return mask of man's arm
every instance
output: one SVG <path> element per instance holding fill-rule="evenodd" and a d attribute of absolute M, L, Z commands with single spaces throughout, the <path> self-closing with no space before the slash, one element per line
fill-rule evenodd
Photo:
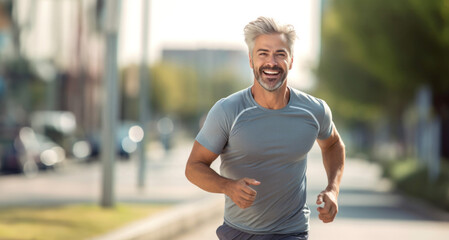
<path fill-rule="evenodd" d="M 223 193 L 230 197 L 240 208 L 246 208 L 252 205 L 255 199 L 257 192 L 248 185 L 258 185 L 261 183 L 254 179 L 244 178 L 237 180 L 232 180 L 221 176 L 213 170 L 210 166 L 214 160 L 219 156 L 212 152 L 197 142 L 195 141 L 185 169 L 185 173 L 188 180 L 202 189 L 209 192 L 216 193 Z"/>
<path fill-rule="evenodd" d="M 328 181 L 328 185 L 325 190 L 318 195 L 317 202 L 318 206 L 324 202 L 324 207 L 318 207 L 319 219 L 326 223 L 332 222 L 338 212 L 338 205 L 337 200 L 339 193 L 341 179 L 343 174 L 345 158 L 345 147 L 343 142 L 334 126 L 332 133 L 330 137 L 324 140 L 317 140 L 318 143 L 321 149 L 323 160 L 324 165 L 327 175 Z"/>

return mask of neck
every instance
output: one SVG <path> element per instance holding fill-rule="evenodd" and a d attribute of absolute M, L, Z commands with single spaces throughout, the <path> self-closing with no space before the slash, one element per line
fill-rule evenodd
<path fill-rule="evenodd" d="M 255 101 L 261 106 L 265 108 L 275 110 L 284 108 L 288 103 L 289 101 L 290 96 L 290 92 L 285 82 L 280 88 L 275 91 L 271 92 L 266 90 L 262 87 L 256 82 L 255 82 L 251 88 L 251 92 Z"/>

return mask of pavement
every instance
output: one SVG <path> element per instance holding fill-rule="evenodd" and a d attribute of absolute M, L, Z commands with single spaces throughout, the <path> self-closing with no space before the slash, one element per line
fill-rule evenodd
<path fill-rule="evenodd" d="M 437 239 L 449 239 L 449 214 L 420 201 L 395 193 L 387 180 L 381 178 L 381 168 L 362 159 L 347 159 L 339 200 L 340 211 L 335 221 L 329 224 L 323 224 L 317 219 L 315 200 L 316 196 L 325 186 L 327 182 L 319 151 L 316 145 L 309 155 L 308 166 L 308 203 L 312 211 L 310 239 Z M 130 224 L 100 236 L 95 236 L 92 240 L 164 239 L 171 240 L 205 240 L 216 239 L 215 230 L 223 221 L 223 196 L 204 192 L 187 181 L 184 176 L 184 167 L 192 143 L 187 141 L 166 154 L 160 147 L 152 147 L 149 152 L 146 187 L 142 189 L 137 188 L 137 168 L 135 160 L 117 162 L 116 171 L 116 202 L 152 203 L 156 202 L 173 203 L 173 207 L 168 210 Z M 0 206 L 52 205 L 85 202 L 99 202 L 101 190 L 101 167 L 98 162 L 88 164 L 74 164 L 56 171 L 38 175 L 34 179 L 16 175 L 0 176 Z M 216 170 L 220 162 L 216 161 L 213 166 Z"/>

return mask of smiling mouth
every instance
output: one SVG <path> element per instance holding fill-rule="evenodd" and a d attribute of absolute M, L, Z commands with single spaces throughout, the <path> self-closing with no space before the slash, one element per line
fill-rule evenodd
<path fill-rule="evenodd" d="M 272 76 L 276 76 L 279 75 L 280 72 L 278 71 L 266 70 L 261 71 L 266 75 Z"/>
<path fill-rule="evenodd" d="M 262 71 L 261 72 L 265 75 L 271 77 L 275 77 L 281 74 L 281 69 L 277 68 L 264 68 L 260 70 Z"/>

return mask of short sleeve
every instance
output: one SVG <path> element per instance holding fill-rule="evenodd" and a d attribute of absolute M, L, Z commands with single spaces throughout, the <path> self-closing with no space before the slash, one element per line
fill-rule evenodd
<path fill-rule="evenodd" d="M 222 151 L 228 140 L 229 132 L 230 125 L 227 119 L 225 112 L 221 106 L 222 100 L 220 100 L 212 107 L 208 114 L 204 123 L 195 140 L 199 142 L 203 146 L 216 154 L 221 154 Z"/>
<path fill-rule="evenodd" d="M 324 113 L 322 118 L 320 121 L 320 128 L 318 136 L 318 139 L 323 140 L 329 138 L 333 130 L 334 125 L 332 119 L 332 114 L 330 109 L 326 102 L 322 100 L 320 100 L 321 103 L 324 109 Z"/>

